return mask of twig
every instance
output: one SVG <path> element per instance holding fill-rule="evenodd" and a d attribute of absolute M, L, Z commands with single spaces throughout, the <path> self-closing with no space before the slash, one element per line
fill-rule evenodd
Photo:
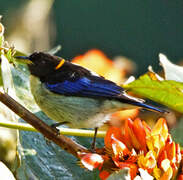
<path fill-rule="evenodd" d="M 88 150 L 86 148 L 80 145 L 73 141 L 69 138 L 60 134 L 58 136 L 58 134 L 57 130 L 52 128 L 45 123 L 36 116 L 21 105 L 8 95 L 8 94 L 0 92 L 0 101 L 8 107 L 14 112 L 28 123 L 30 124 L 41 133 L 48 139 L 52 141 L 58 145 L 63 149 L 69 153 L 70 153 L 76 157 L 78 157 L 78 152 L 84 151 Z"/>

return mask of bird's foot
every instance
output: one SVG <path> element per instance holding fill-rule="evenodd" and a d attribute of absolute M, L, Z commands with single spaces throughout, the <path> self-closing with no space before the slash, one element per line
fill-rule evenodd
<path fill-rule="evenodd" d="M 56 133 L 59 135 L 60 134 L 60 130 L 56 127 L 63 125 L 67 123 L 68 122 L 57 122 L 59 123 L 55 123 L 49 126 L 58 132 Z"/>
<path fill-rule="evenodd" d="M 93 153 L 97 152 L 96 151 L 96 137 L 98 129 L 99 128 L 95 128 L 95 134 L 94 132 L 93 142 L 92 142 L 90 151 Z"/>
<path fill-rule="evenodd" d="M 57 127 L 61 125 L 68 123 L 66 122 L 57 122 L 59 123 L 55 123 L 49 126 L 53 129 L 54 129 L 55 132 L 56 130 L 57 135 L 60 135 L 60 131 Z M 49 139 L 45 138 L 46 144 L 49 145 L 51 141 Z"/>
<path fill-rule="evenodd" d="M 95 144 L 92 143 L 90 150 L 92 153 L 96 153 L 96 148 Z"/>

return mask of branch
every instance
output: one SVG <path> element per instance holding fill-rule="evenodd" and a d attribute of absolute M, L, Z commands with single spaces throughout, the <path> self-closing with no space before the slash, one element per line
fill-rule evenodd
<path fill-rule="evenodd" d="M 0 92 L 0 101 L 8 107 L 14 112 L 28 123 L 32 125 L 35 129 L 41 133 L 48 139 L 52 141 L 69 153 L 70 153 L 76 157 L 78 157 L 78 152 L 84 151 L 88 150 L 86 148 L 80 145 L 73 141 L 69 138 L 60 134 L 58 136 L 58 134 L 57 130 L 52 128 L 45 123 L 36 116 L 21 105 L 8 95 L 8 94 Z"/>

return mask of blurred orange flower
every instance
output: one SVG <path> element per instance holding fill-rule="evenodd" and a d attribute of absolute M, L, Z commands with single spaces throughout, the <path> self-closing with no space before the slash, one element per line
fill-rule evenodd
<path fill-rule="evenodd" d="M 116 67 L 112 60 L 110 60 L 102 51 L 95 49 L 91 49 L 93 50 L 90 50 L 83 55 L 77 56 L 72 60 L 72 62 L 80 65 L 93 71 L 109 80 L 110 80 L 120 85 L 124 79 L 125 75 L 125 73 L 123 69 Z"/>

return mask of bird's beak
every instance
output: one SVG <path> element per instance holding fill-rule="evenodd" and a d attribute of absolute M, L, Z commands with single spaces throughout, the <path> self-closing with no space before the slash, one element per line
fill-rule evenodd
<path fill-rule="evenodd" d="M 17 56 L 14 58 L 23 59 L 29 59 L 29 57 L 27 56 Z"/>
<path fill-rule="evenodd" d="M 14 58 L 20 59 L 26 64 L 32 64 L 33 63 L 29 58 L 29 56 L 17 56 Z"/>

